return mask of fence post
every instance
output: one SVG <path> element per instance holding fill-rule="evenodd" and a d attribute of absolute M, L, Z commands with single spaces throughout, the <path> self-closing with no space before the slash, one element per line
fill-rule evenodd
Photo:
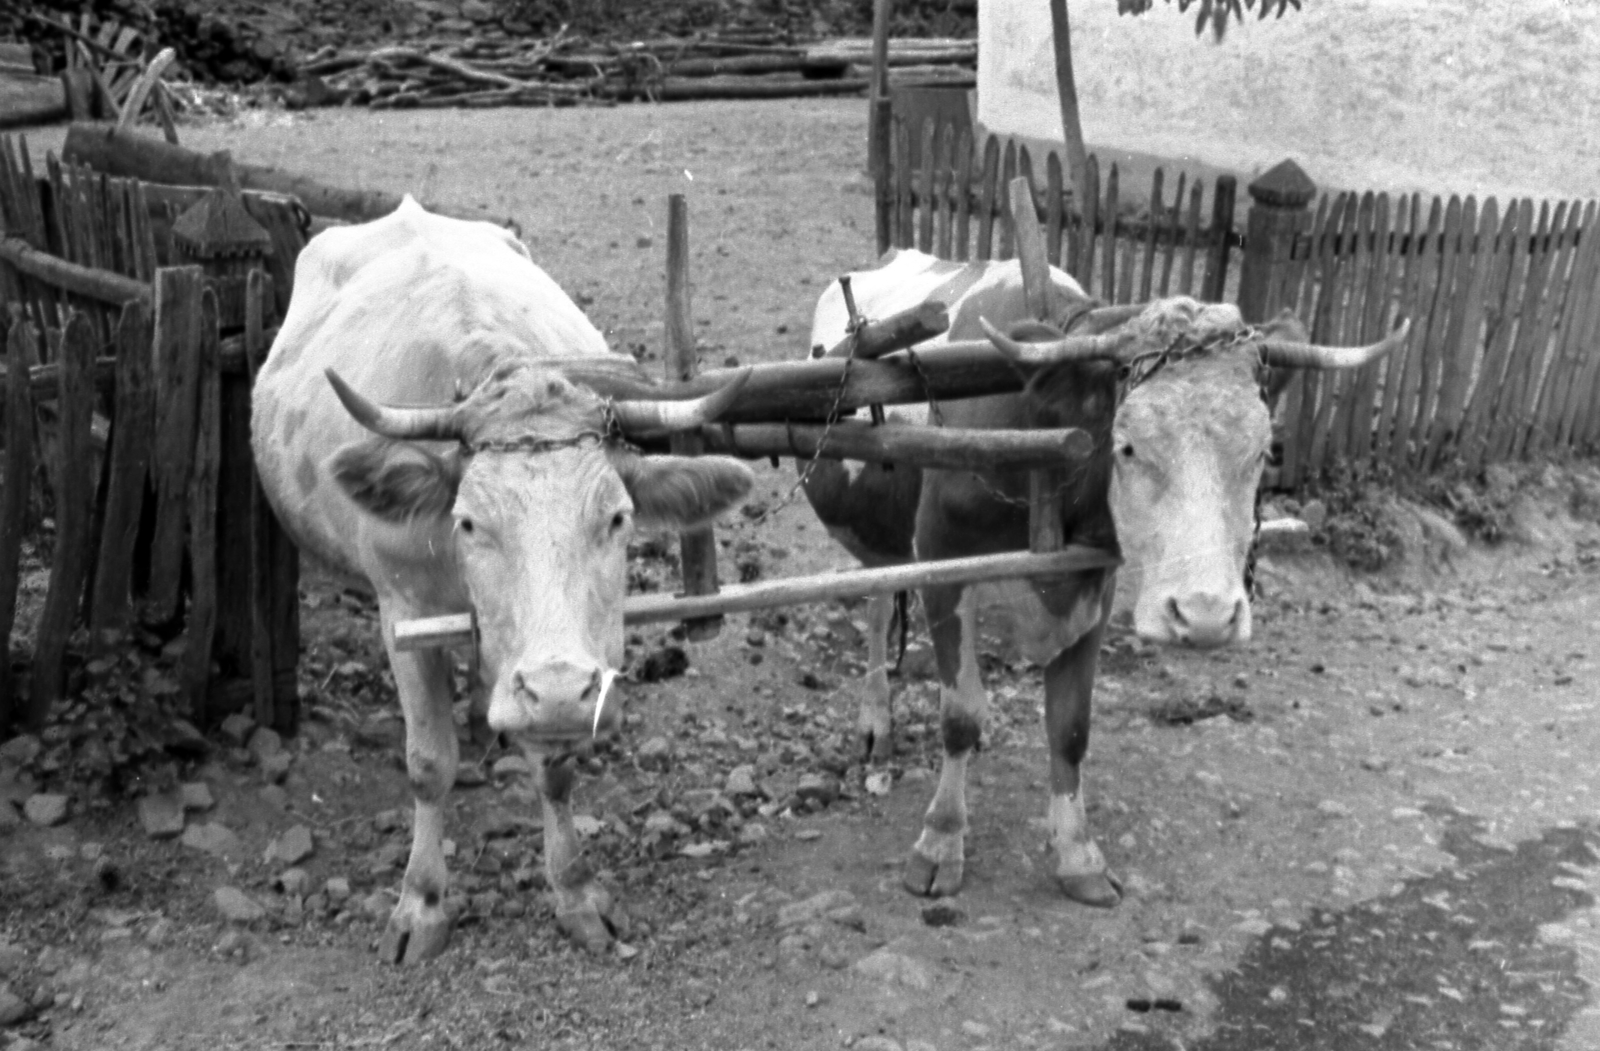
<path fill-rule="evenodd" d="M 1304 227 L 1309 205 L 1316 192 L 1316 185 L 1293 160 L 1286 159 L 1249 184 L 1247 189 L 1252 201 L 1245 237 L 1238 305 L 1244 320 L 1253 323 L 1265 321 L 1280 305 L 1282 280 L 1290 263 L 1296 237 Z"/>

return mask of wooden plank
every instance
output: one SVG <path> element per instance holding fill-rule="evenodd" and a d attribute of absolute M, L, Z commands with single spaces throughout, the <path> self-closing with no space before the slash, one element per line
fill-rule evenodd
<path fill-rule="evenodd" d="M 687 382 L 697 371 L 694 330 L 690 297 L 687 199 L 681 194 L 671 194 L 669 198 L 668 224 L 665 369 L 668 381 Z M 713 595 L 718 589 L 717 548 L 713 527 L 709 524 L 695 529 L 682 530 L 679 534 L 681 572 L 685 593 L 691 595 Z M 703 641 L 716 637 L 723 623 L 719 617 L 684 621 L 684 626 L 690 640 Z M 693 456 L 703 452 L 703 443 L 697 435 L 679 434 L 671 437 L 670 448 L 675 455 Z"/>
<path fill-rule="evenodd" d="M 1079 282 L 1081 288 L 1092 295 L 1097 240 L 1100 217 L 1100 178 L 1098 157 L 1090 154 L 1086 162 L 1084 178 L 1085 196 L 1082 205 L 1083 210 L 1079 227 L 1080 235 L 1076 267 L 1072 274 Z"/>
<path fill-rule="evenodd" d="M 933 225 L 936 208 L 935 197 L 935 174 L 938 160 L 937 145 L 937 126 L 934 118 L 928 115 L 917 132 L 920 138 L 920 157 L 922 164 L 920 174 L 917 246 L 920 250 L 931 254 L 934 250 Z"/>
<path fill-rule="evenodd" d="M 1127 304 L 1133 301 L 1134 283 L 1137 265 L 1137 251 L 1138 239 L 1134 230 L 1130 224 L 1124 224 L 1120 232 L 1118 249 L 1119 255 L 1118 271 L 1119 277 L 1116 303 Z"/>
<path fill-rule="evenodd" d="M 894 124 L 895 207 L 893 229 L 893 242 L 896 247 L 909 248 L 914 246 L 913 203 L 913 183 L 914 173 L 910 160 L 910 130 L 905 121 L 897 118 Z"/>
<path fill-rule="evenodd" d="M 150 584 L 143 616 L 151 623 L 164 624 L 179 613 L 189 480 L 194 457 L 199 388 L 199 354 L 204 340 L 201 299 L 205 281 L 199 267 L 169 267 L 157 271 L 154 321 L 155 441 L 153 465 L 157 506 L 151 550 Z"/>
<path fill-rule="evenodd" d="M 1194 272 L 1200 234 L 1200 219 L 1203 196 L 1203 182 L 1197 178 L 1191 188 L 1188 217 L 1184 238 L 1183 262 L 1179 290 L 1179 294 L 1190 295 L 1194 288 Z"/>
<path fill-rule="evenodd" d="M 1227 276 L 1230 262 L 1237 181 L 1233 175 L 1217 176 L 1213 188 L 1213 205 L 1210 228 L 1211 234 L 1211 245 L 1207 260 L 1206 280 L 1199 298 L 1209 302 L 1221 302 L 1226 298 Z"/>
<path fill-rule="evenodd" d="M 1337 343 L 1345 309 L 1345 298 L 1352 280 L 1347 247 L 1354 238 L 1359 212 L 1359 199 L 1354 192 L 1340 195 L 1340 221 L 1336 230 L 1331 228 L 1320 294 L 1312 330 L 1312 340 L 1327 343 Z M 1326 371 L 1318 379 L 1320 394 L 1311 431 L 1310 464 L 1314 472 L 1322 472 L 1333 465 L 1332 451 L 1335 415 L 1341 400 L 1346 377 L 1339 371 Z"/>
<path fill-rule="evenodd" d="M 472 645 L 476 638 L 475 616 L 471 613 L 457 613 L 425 618 L 397 621 L 393 629 L 393 646 L 396 651 L 407 652 L 444 647 Z"/>
<path fill-rule="evenodd" d="M 1588 235 L 1594 224 L 1595 203 L 1591 200 L 1581 212 L 1576 201 L 1571 213 L 1574 223 L 1571 267 L 1562 285 L 1562 303 L 1558 332 L 1551 350 L 1548 369 L 1540 390 L 1539 399 L 1533 414 L 1534 425 L 1526 449 L 1528 455 L 1535 456 L 1547 451 L 1559 440 L 1566 401 L 1577 375 L 1579 356 L 1576 344 L 1576 333 L 1582 328 L 1593 289 L 1593 259 L 1597 238 Z"/>
<path fill-rule="evenodd" d="M 1064 261 L 1064 250 L 1063 237 L 1065 230 L 1064 184 L 1059 154 L 1052 150 L 1046 155 L 1046 243 L 1047 257 L 1051 265 L 1065 270 L 1072 257 L 1069 249 Z"/>
<path fill-rule="evenodd" d="M 1137 296 L 1137 302 L 1146 302 L 1151 299 L 1154 288 L 1154 270 L 1158 246 L 1158 235 L 1162 225 L 1161 220 L 1165 213 L 1163 202 L 1163 188 L 1164 172 L 1158 165 L 1153 174 L 1151 191 L 1147 214 L 1146 242 Z"/>
<path fill-rule="evenodd" d="M 1101 241 L 1103 245 L 1102 258 L 1104 272 L 1101 297 L 1108 303 L 1116 303 L 1116 295 L 1119 201 L 1119 168 L 1114 162 L 1107 176 L 1102 218 L 1103 230 Z M 1085 291 L 1090 291 L 1086 286 Z"/>
<path fill-rule="evenodd" d="M 1488 455 L 1491 461 L 1502 461 L 1512 455 L 1519 431 L 1525 424 L 1522 409 L 1523 392 L 1528 381 L 1546 288 L 1555 254 L 1552 241 L 1565 217 L 1566 202 L 1558 202 L 1552 218 L 1550 204 L 1547 200 L 1541 206 L 1540 221 L 1530 245 L 1530 258 L 1526 281 L 1517 321 L 1517 331 L 1508 366 L 1506 383 L 1495 416 L 1489 443 Z"/>
<path fill-rule="evenodd" d="M 1574 382 L 1568 385 L 1561 412 L 1556 441 L 1562 447 L 1573 446 L 1578 435 L 1576 430 L 1585 395 L 1591 390 L 1596 373 L 1600 370 L 1600 349 L 1596 345 L 1596 332 L 1600 325 L 1600 227 L 1585 225 L 1583 236 L 1590 241 L 1594 253 L 1591 268 L 1579 290 L 1583 306 L 1580 321 L 1573 333 L 1573 353 L 1578 361 Z"/>
<path fill-rule="evenodd" d="M 993 231 L 997 201 L 1000 159 L 998 141 L 992 134 L 987 140 L 984 148 L 982 182 L 979 192 L 979 209 L 977 239 L 974 258 L 978 260 L 991 260 L 994 245 Z"/>
<path fill-rule="evenodd" d="M 91 641 L 96 652 L 103 653 L 117 644 L 129 623 L 134 552 L 149 471 L 154 424 L 154 392 L 152 380 L 152 323 L 149 308 L 136 302 L 125 307 L 118 325 L 115 405 L 108 456 L 110 484 L 107 495 L 90 608 Z"/>
<path fill-rule="evenodd" d="M 938 585 L 968 584 L 983 581 L 1057 576 L 1114 567 L 1121 561 L 1114 555 L 1099 549 L 1072 545 L 1050 553 L 1017 552 L 850 571 L 724 587 L 718 594 L 706 596 L 678 596 L 656 593 L 629 596 L 624 603 L 624 624 L 633 625 L 692 617 L 747 612 L 759 609 L 898 592 Z"/>
<path fill-rule="evenodd" d="M 1082 459 L 1092 454 L 1093 444 L 1087 433 L 1076 428 L 1011 430 L 1003 429 L 973 429 L 850 420 L 841 420 L 830 426 L 818 423 L 711 424 L 698 430 L 706 452 L 760 459 L 789 456 L 809 459 L 814 456 L 907 466 L 923 469 L 983 471 L 1001 468 L 1018 469 Z"/>
<path fill-rule="evenodd" d="M 1410 463 L 1412 455 L 1410 444 L 1414 422 L 1418 412 L 1425 362 L 1426 339 L 1432 323 L 1433 304 L 1439 280 L 1441 263 L 1440 246 L 1444 221 L 1445 201 L 1435 196 L 1430 206 L 1427 227 L 1416 245 L 1417 251 L 1412 258 L 1417 268 L 1415 283 L 1408 281 L 1408 288 L 1414 290 L 1408 315 L 1413 319 L 1411 333 L 1404 349 L 1406 356 L 1396 406 L 1393 443 L 1390 449 L 1389 463 L 1399 465 Z"/>
<path fill-rule="evenodd" d="M 1396 419 L 1400 415 L 1405 376 L 1414 343 L 1426 321 L 1425 315 L 1419 316 L 1418 297 L 1422 271 L 1428 262 L 1417 254 L 1424 250 L 1426 229 L 1420 195 L 1415 193 L 1401 199 L 1405 213 L 1403 220 L 1395 225 L 1395 265 L 1401 267 L 1394 282 L 1397 292 L 1396 319 L 1411 319 L 1412 328 L 1408 343 L 1390 354 L 1384 365 L 1383 398 L 1376 439 L 1376 459 L 1386 463 L 1403 454 L 1395 451 L 1405 441 Z"/>
<path fill-rule="evenodd" d="M 1342 247 L 1340 286 L 1340 301 L 1337 305 L 1336 345 L 1355 344 L 1359 330 L 1371 257 L 1370 246 L 1375 199 L 1373 193 L 1367 192 L 1360 197 L 1358 207 L 1353 210 L 1354 226 L 1352 231 L 1347 221 L 1347 231 L 1351 234 Z M 1352 429 L 1363 425 L 1370 426 L 1370 413 L 1359 404 L 1359 373 L 1344 370 L 1334 377 L 1336 384 L 1330 389 L 1337 390 L 1328 440 L 1328 459 L 1335 463 L 1347 461 L 1348 451 L 1353 444 Z"/>
<path fill-rule="evenodd" d="M 1367 247 L 1369 260 L 1360 326 L 1356 338 L 1365 343 L 1379 340 L 1390 331 L 1389 317 L 1392 292 L 1390 273 L 1398 273 L 1398 269 L 1391 269 L 1395 257 L 1391 248 L 1391 226 L 1390 202 L 1387 194 L 1380 193 L 1375 196 L 1371 236 Z M 1372 447 L 1375 423 L 1381 412 L 1378 386 L 1383 362 L 1377 361 L 1362 367 L 1355 385 L 1357 411 L 1353 414 L 1350 453 L 1357 462 L 1366 463 Z"/>
<path fill-rule="evenodd" d="M 150 302 L 151 286 L 108 271 L 76 264 L 33 248 L 21 238 L 8 236 L 0 239 L 0 258 L 23 273 L 55 288 L 117 307 L 131 301 Z"/>
<path fill-rule="evenodd" d="M 954 150 L 955 126 L 948 123 L 942 126 L 938 142 L 936 194 L 936 241 L 935 254 L 942 259 L 952 259 L 952 230 L 954 217 L 953 182 L 955 178 L 955 165 Z"/>
<path fill-rule="evenodd" d="M 97 339 L 88 317 L 75 312 L 68 316 L 61 338 L 62 395 L 58 403 L 57 453 L 60 465 L 55 494 L 56 535 L 49 590 L 38 623 L 30 696 L 24 721 L 33 728 L 42 726 L 54 703 L 65 696 L 67 647 L 82 602 L 84 582 L 94 553 L 88 548 L 93 506 L 93 477 L 83 466 L 92 460 L 91 425 L 95 395 L 91 377 Z"/>
<path fill-rule="evenodd" d="M 6 391 L 4 485 L 0 492 L 0 639 L 5 641 L 0 668 L 0 737 L 8 738 L 10 728 L 18 717 L 16 682 L 11 669 L 10 640 L 15 617 L 20 578 L 20 558 L 22 542 L 27 533 L 29 500 L 32 489 L 35 450 L 34 441 L 34 409 L 29 384 L 14 384 Z M 27 369 L 37 358 L 36 336 L 24 312 L 14 304 L 8 309 L 0 307 L 0 328 L 6 328 L 6 360 L 11 373 Z"/>
<path fill-rule="evenodd" d="M 1485 345 L 1482 364 L 1464 419 L 1458 448 L 1471 467 L 1482 467 L 1487 456 L 1489 435 L 1496 407 L 1503 389 L 1527 267 L 1531 261 L 1528 249 L 1533 223 L 1532 201 L 1509 202 L 1495 246 L 1497 280 L 1490 287 L 1486 308 Z"/>
<path fill-rule="evenodd" d="M 191 588 L 186 630 L 186 648 L 183 660 L 182 682 L 188 701 L 191 719 L 198 724 L 207 721 L 207 699 L 218 604 L 216 523 L 218 474 L 221 457 L 221 379 L 218 367 L 219 318 L 216 294 L 208 287 L 201 296 L 201 344 L 197 358 L 197 410 L 193 459 L 187 495 L 190 544 Z"/>
<path fill-rule="evenodd" d="M 1182 224 L 1181 217 L 1186 185 L 1187 173 L 1180 169 L 1174 192 L 1172 207 L 1166 210 L 1161 217 L 1161 224 L 1165 229 L 1167 234 L 1165 248 L 1162 254 L 1163 259 L 1160 282 L 1155 294 L 1161 297 L 1168 297 L 1171 293 L 1173 270 L 1182 233 Z"/>
<path fill-rule="evenodd" d="M 1450 324 L 1443 343 L 1443 367 L 1437 404 L 1421 466 L 1430 470 L 1440 464 L 1447 450 L 1456 444 L 1463 415 L 1468 387 L 1474 372 L 1480 365 L 1481 332 L 1485 289 L 1495 265 L 1494 240 L 1499 223 L 1498 208 L 1493 198 L 1486 199 L 1482 212 L 1477 212 L 1475 199 L 1469 196 L 1464 209 L 1461 228 L 1461 258 L 1455 284 L 1455 299 L 1450 311 Z"/>
<path fill-rule="evenodd" d="M 1280 484 L 1293 489 L 1301 483 L 1309 448 L 1302 442 L 1300 420 L 1305 408 L 1305 387 L 1313 370 L 1294 370 L 1280 398 L 1283 409 L 1282 426 L 1277 436 L 1281 443 Z M 1301 319 L 1308 317 L 1310 312 L 1301 304 L 1301 287 L 1315 257 L 1325 228 L 1329 200 L 1323 196 L 1305 239 L 1305 251 L 1309 258 L 1300 262 L 1292 272 L 1295 287 L 1288 292 L 1287 306 Z M 1199 207 L 1191 207 L 1191 220 L 1197 217 Z"/>
<path fill-rule="evenodd" d="M 1017 174 L 1017 146 L 1015 140 L 1008 139 L 1003 152 L 999 188 L 1002 199 L 996 203 L 1001 211 L 996 217 L 999 227 L 998 247 L 993 258 L 1005 260 L 1015 257 L 1015 234 L 1011 219 L 1011 214 L 1003 199 L 1006 189 Z"/>
<path fill-rule="evenodd" d="M 957 157 L 954 247 L 953 258 L 958 261 L 969 260 L 971 240 L 970 223 L 974 151 L 970 129 L 963 129 L 957 141 Z"/>
<path fill-rule="evenodd" d="M 1308 319 L 1311 340 L 1325 340 L 1337 258 L 1337 242 L 1349 195 L 1340 193 L 1333 201 L 1315 246 L 1316 256 L 1308 265 L 1316 279 L 1315 287 L 1307 287 L 1308 307 L 1301 316 Z M 1313 479 L 1319 474 L 1323 466 L 1317 455 L 1320 446 L 1317 440 L 1320 409 L 1330 378 L 1327 373 L 1317 370 L 1302 370 L 1300 408 L 1296 415 L 1299 479 Z"/>
<path fill-rule="evenodd" d="M 1566 207 L 1565 224 L 1560 221 L 1562 214 L 1559 206 L 1549 249 L 1552 259 L 1529 356 L 1525 364 L 1524 377 L 1518 388 L 1518 409 L 1520 424 L 1515 432 L 1508 455 L 1516 459 L 1525 456 L 1528 443 L 1538 423 L 1535 412 L 1539 402 L 1542 384 L 1546 381 L 1551 363 L 1551 337 L 1562 306 L 1563 294 L 1569 279 L 1570 269 L 1581 218 L 1581 201 L 1561 202 Z"/>
<path fill-rule="evenodd" d="M 275 639 L 272 630 L 274 601 L 273 588 L 273 547 L 279 526 L 263 490 L 253 459 L 250 465 L 250 673 L 254 713 L 258 725 L 275 725 L 277 721 L 275 683 Z M 267 291 L 264 285 L 264 273 L 254 269 L 247 277 L 245 306 L 244 353 L 251 387 L 268 348 L 264 325 Z"/>
<path fill-rule="evenodd" d="M 1054 314 L 1055 288 L 1050 278 L 1043 233 L 1038 222 L 1031 184 L 1026 176 L 1016 176 L 1008 185 L 1009 218 L 1015 232 L 1026 306 L 1029 316 L 1040 321 Z"/>
<path fill-rule="evenodd" d="M 1455 301 L 1455 281 L 1459 267 L 1463 226 L 1463 203 L 1458 195 L 1452 195 L 1446 205 L 1442 236 L 1438 246 L 1438 264 L 1433 293 L 1428 302 L 1428 325 L 1421 348 L 1415 406 L 1405 463 L 1412 468 L 1421 467 L 1426 461 L 1430 429 L 1441 382 L 1445 339 L 1449 329 L 1451 309 Z"/>

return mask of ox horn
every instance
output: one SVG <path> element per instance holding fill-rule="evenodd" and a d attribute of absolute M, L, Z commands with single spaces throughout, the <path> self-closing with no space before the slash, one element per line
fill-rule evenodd
<path fill-rule="evenodd" d="M 1018 364 L 1043 365 L 1094 359 L 1115 358 L 1119 349 L 1133 338 L 1131 333 L 1117 332 L 1096 335 L 1086 334 L 1070 335 L 1044 342 L 1021 342 L 999 331 L 984 318 L 980 318 L 980 323 L 991 342 L 1010 359 Z"/>
<path fill-rule="evenodd" d="M 1407 319 L 1383 340 L 1366 346 L 1347 347 L 1316 345 L 1308 343 L 1281 341 L 1264 341 L 1261 346 L 1262 360 L 1269 365 L 1285 368 L 1305 368 L 1323 370 L 1357 368 L 1377 359 L 1402 345 L 1406 341 L 1411 321 Z"/>
<path fill-rule="evenodd" d="M 460 428 L 454 405 L 418 407 L 400 407 L 380 405 L 358 393 L 331 367 L 325 373 L 337 396 L 349 413 L 365 428 L 384 437 L 403 440 L 459 440 Z"/>
<path fill-rule="evenodd" d="M 1093 333 L 1103 333 L 1119 327 L 1143 313 L 1148 304 L 1144 303 L 1130 304 L 1110 305 L 1093 308 L 1084 315 L 1081 324 Z"/>
<path fill-rule="evenodd" d="M 684 401 L 640 400 L 616 401 L 612 407 L 618 424 L 624 434 L 639 437 L 691 430 L 715 421 L 730 408 L 752 374 L 751 367 L 745 367 L 719 389 L 700 398 Z"/>

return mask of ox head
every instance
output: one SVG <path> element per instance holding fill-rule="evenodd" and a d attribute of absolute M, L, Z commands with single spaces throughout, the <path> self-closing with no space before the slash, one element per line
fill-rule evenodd
<path fill-rule="evenodd" d="M 746 377 L 696 402 L 608 402 L 536 361 L 504 364 L 468 396 L 453 404 L 426 408 L 378 406 L 355 392 L 330 369 L 328 377 L 348 411 L 377 437 L 339 450 L 333 472 L 346 493 L 367 512 L 396 527 L 447 539 L 455 567 L 476 615 L 480 677 L 489 690 L 489 725 L 497 731 L 553 742 L 588 736 L 598 728 L 614 729 L 621 705 L 601 703 L 624 653 L 622 606 L 626 588 L 626 548 L 636 528 L 683 528 L 706 522 L 744 497 L 753 481 L 749 468 L 734 459 L 638 455 L 612 442 L 614 428 L 634 437 L 694 428 L 721 415 Z M 453 441 L 457 446 L 441 454 L 418 441 Z"/>
<path fill-rule="evenodd" d="M 1249 641 L 1252 612 L 1244 576 L 1254 531 L 1254 500 L 1272 442 L 1267 390 L 1270 368 L 1342 369 L 1361 366 L 1404 342 L 1408 323 L 1377 344 L 1364 347 L 1327 347 L 1308 344 L 1300 324 L 1287 315 L 1259 329 L 1245 324 L 1234 305 L 1201 303 L 1182 297 L 1154 302 L 1142 308 L 1112 307 L 1089 313 L 1084 332 L 1040 340 L 1044 327 L 1033 322 L 1012 331 L 1037 341 L 1020 343 L 983 324 L 995 344 L 1016 361 L 1041 366 L 1029 393 L 1048 398 L 1088 379 L 1087 363 L 1099 361 L 1107 400 L 1115 399 L 1104 451 L 1096 466 L 1106 472 L 1109 507 L 1119 546 L 1136 583 L 1134 630 L 1147 641 L 1211 647 Z"/>

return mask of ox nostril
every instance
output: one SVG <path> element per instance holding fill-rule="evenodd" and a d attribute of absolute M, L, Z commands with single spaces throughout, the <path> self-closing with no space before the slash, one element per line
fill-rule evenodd
<path fill-rule="evenodd" d="M 513 674 L 513 685 L 516 693 L 527 696 L 531 700 L 537 701 L 537 693 L 530 685 L 526 676 L 523 672 L 518 671 Z"/>
<path fill-rule="evenodd" d="M 1237 599 L 1234 604 L 1231 615 L 1228 621 L 1227 626 L 1231 629 L 1236 629 L 1240 624 L 1242 620 L 1242 615 L 1245 609 L 1245 599 Z"/>
<path fill-rule="evenodd" d="M 587 702 L 596 701 L 601 686 L 602 676 L 601 670 L 597 666 L 592 673 L 580 699 Z"/>
<path fill-rule="evenodd" d="M 1180 627 L 1186 627 L 1188 624 L 1188 619 L 1184 614 L 1176 597 L 1170 597 L 1167 601 L 1167 612 L 1169 617 L 1174 624 Z"/>

